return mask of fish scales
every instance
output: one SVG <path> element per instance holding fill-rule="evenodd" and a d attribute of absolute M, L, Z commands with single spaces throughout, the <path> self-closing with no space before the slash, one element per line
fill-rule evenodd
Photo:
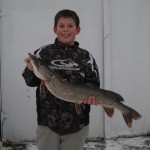
<path fill-rule="evenodd" d="M 132 127 L 132 123 L 133 119 L 136 120 L 140 119 L 141 117 L 140 113 L 130 107 L 123 104 L 122 102 L 124 101 L 123 97 L 119 94 L 115 92 L 103 89 L 95 88 L 79 84 L 75 83 L 72 83 L 67 80 L 63 79 L 62 77 L 49 67 L 42 62 L 39 58 L 37 59 L 36 57 L 29 53 L 30 60 L 33 67 L 34 74 L 39 78 L 42 80 L 47 80 L 47 82 L 45 82 L 45 85 L 50 92 L 55 96 L 62 100 L 70 102 L 77 104 L 81 104 L 84 100 L 90 96 L 95 96 L 97 100 L 99 100 L 101 106 L 102 106 L 109 117 L 112 117 L 114 113 L 114 109 L 118 109 L 122 114 L 125 121 L 125 122 L 129 128 Z"/>
<path fill-rule="evenodd" d="M 109 96 L 108 98 L 107 95 L 102 92 L 101 93 L 101 89 L 94 88 L 90 88 L 90 87 L 77 84 L 74 83 L 73 86 L 69 81 L 65 80 L 64 80 L 59 76 L 54 75 L 53 77 L 52 75 L 52 80 L 50 81 L 46 84 L 47 88 L 51 91 L 51 93 L 59 98 L 64 100 L 67 101 L 75 103 L 79 103 L 79 104 L 83 102 L 83 100 L 92 95 L 96 97 L 98 100 L 102 99 L 100 98 L 105 99 L 100 103 L 106 106 L 108 105 L 112 105 L 116 99 L 115 97 L 111 96 L 111 100 Z M 82 94 L 78 94 L 81 93 L 82 91 Z"/>

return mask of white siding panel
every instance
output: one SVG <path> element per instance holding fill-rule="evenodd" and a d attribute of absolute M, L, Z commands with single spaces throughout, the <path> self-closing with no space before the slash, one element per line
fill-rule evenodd
<path fill-rule="evenodd" d="M 126 105 L 130 106 L 140 112 L 143 118 L 137 121 L 133 121 L 133 126 L 131 129 L 127 128 L 122 117 L 121 113 L 117 111 L 111 121 L 111 131 L 106 135 L 110 137 L 121 135 L 121 136 L 125 135 L 129 135 L 131 136 L 136 135 L 145 134 L 150 132 L 150 128 L 149 107 L 150 103 L 149 99 L 150 79 L 149 80 L 150 74 L 150 66 L 149 68 L 150 60 L 150 41 L 149 43 L 150 35 L 150 18 L 149 20 L 150 12 L 150 1 L 148 0 L 110 0 L 110 60 L 110 71 L 111 75 L 110 82 L 110 88 L 115 91 L 119 93 L 124 97 Z"/>

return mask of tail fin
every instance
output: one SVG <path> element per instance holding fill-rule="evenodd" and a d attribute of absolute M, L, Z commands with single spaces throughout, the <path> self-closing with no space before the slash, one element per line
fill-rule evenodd
<path fill-rule="evenodd" d="M 132 121 L 133 119 L 136 120 L 140 119 L 142 116 L 135 110 L 127 106 L 125 107 L 127 107 L 126 111 L 122 114 L 125 121 L 128 127 L 131 128 L 132 126 Z"/>
<path fill-rule="evenodd" d="M 109 117 L 112 117 L 114 114 L 114 108 L 103 107 L 106 113 Z"/>

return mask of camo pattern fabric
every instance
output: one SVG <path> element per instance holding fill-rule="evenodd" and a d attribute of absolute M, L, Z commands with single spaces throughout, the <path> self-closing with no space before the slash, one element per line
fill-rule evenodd
<path fill-rule="evenodd" d="M 65 45 L 61 43 L 56 39 L 54 44 L 50 44 L 42 47 L 35 51 L 35 55 L 39 58 L 51 68 L 61 75 L 65 79 L 75 83 L 84 84 L 88 86 L 95 86 L 99 87 L 100 83 L 99 78 L 98 68 L 94 59 L 91 54 L 87 51 L 83 49 L 79 48 L 78 41 L 73 45 Z M 37 101 L 37 108 L 38 124 L 43 125 L 50 126 L 48 127 L 60 135 L 69 134 L 78 131 L 84 126 L 89 125 L 89 118 L 90 106 L 88 105 L 81 104 L 81 113 L 77 115 L 75 108 L 75 104 L 73 103 L 63 101 L 57 98 L 48 91 L 41 82 L 37 82 L 38 86 L 36 93 Z M 26 81 L 27 85 L 34 85 L 37 77 L 31 77 L 31 71 L 30 73 L 30 77 L 27 77 L 27 71 L 24 71 L 23 75 Z"/>

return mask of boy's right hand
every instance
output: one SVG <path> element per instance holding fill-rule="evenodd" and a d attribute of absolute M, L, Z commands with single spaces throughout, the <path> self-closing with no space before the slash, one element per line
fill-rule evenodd
<path fill-rule="evenodd" d="M 26 64 L 28 69 L 32 71 L 33 71 L 33 67 L 30 61 L 30 58 L 29 57 L 24 60 Z"/>
<path fill-rule="evenodd" d="M 100 103 L 96 98 L 95 96 L 90 96 L 84 100 L 84 104 L 95 105 L 96 105 L 96 106 L 100 104 Z"/>

